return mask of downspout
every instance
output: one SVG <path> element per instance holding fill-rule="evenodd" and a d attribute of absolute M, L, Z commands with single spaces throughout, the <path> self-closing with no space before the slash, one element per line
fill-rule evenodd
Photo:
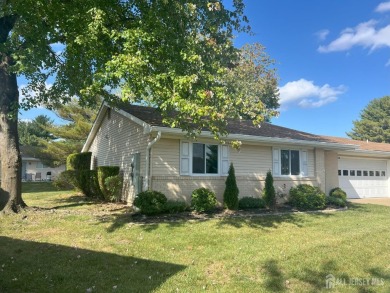
<path fill-rule="evenodd" d="M 146 158 L 145 175 L 143 187 L 143 191 L 145 191 L 149 189 L 150 181 L 150 152 L 151 148 L 154 144 L 160 140 L 161 136 L 161 131 L 158 131 L 156 138 L 149 142 L 146 149 Z"/>

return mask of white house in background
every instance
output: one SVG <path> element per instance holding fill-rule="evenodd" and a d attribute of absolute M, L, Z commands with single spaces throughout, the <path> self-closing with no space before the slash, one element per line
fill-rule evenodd
<path fill-rule="evenodd" d="M 158 111 L 154 108 L 124 104 L 115 109 L 103 103 L 82 151 L 92 153 L 92 168 L 104 165 L 119 166 L 124 173 L 124 185 L 123 198 L 131 204 L 136 193 L 149 188 L 163 192 L 171 199 L 179 199 L 189 201 L 193 190 L 200 187 L 209 188 L 216 192 L 219 201 L 222 201 L 226 177 L 230 162 L 234 164 L 240 196 L 259 196 L 262 192 L 267 171 L 271 169 L 274 179 L 274 184 L 279 192 L 287 194 L 291 187 L 302 183 L 318 186 L 327 193 L 331 189 L 339 186 L 345 190 L 350 198 L 379 197 L 390 197 L 390 144 L 370 143 L 341 138 L 320 136 L 265 123 L 260 128 L 253 126 L 252 121 L 233 121 L 228 124 L 229 135 L 226 140 L 240 140 L 242 144 L 240 150 L 233 149 L 227 144 L 221 144 L 214 140 L 209 131 L 203 131 L 195 141 L 187 139 L 181 130 L 165 126 Z"/>
<path fill-rule="evenodd" d="M 54 179 L 58 174 L 65 170 L 65 164 L 57 167 L 50 167 L 42 163 L 39 159 L 32 157 L 22 156 L 22 169 L 21 176 L 23 181 L 50 181 Z"/>

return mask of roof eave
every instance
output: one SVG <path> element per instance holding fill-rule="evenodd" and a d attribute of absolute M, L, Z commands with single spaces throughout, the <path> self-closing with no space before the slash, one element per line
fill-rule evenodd
<path fill-rule="evenodd" d="M 346 150 L 354 150 L 358 147 L 356 145 L 324 142 L 293 139 L 272 137 L 267 137 L 250 135 L 234 134 L 230 134 L 224 139 L 231 140 L 236 140 L 248 142 L 266 143 L 270 144 L 291 145 L 296 145 L 310 147 L 319 147 L 328 150 L 337 150 L 341 151 Z M 152 126 L 150 131 L 160 131 L 166 134 L 181 136 L 185 134 L 181 129 L 157 126 Z M 205 138 L 214 138 L 213 134 L 209 131 L 201 131 L 198 137 Z"/>

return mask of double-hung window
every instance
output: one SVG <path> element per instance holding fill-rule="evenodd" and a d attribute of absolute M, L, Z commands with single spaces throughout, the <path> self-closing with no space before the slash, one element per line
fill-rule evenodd
<path fill-rule="evenodd" d="M 227 174 L 229 166 L 228 153 L 228 145 L 222 145 L 203 143 L 197 142 L 181 141 L 180 150 L 180 175 L 223 175 Z"/>
<path fill-rule="evenodd" d="M 218 174 L 218 169 L 219 156 L 218 145 L 208 144 L 196 143 L 192 143 L 192 174 Z"/>
<path fill-rule="evenodd" d="M 283 176 L 307 176 L 307 151 L 286 149 L 273 148 L 273 174 Z"/>

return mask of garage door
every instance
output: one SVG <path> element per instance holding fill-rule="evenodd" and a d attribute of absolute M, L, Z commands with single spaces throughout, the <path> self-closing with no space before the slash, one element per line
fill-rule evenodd
<path fill-rule="evenodd" d="M 338 169 L 339 181 L 339 185 L 347 194 L 348 198 L 359 198 L 382 197 L 389 197 L 389 192 L 387 168 L 387 160 L 376 160 L 352 158 L 344 158 L 340 157 L 338 161 L 339 171 Z"/>

